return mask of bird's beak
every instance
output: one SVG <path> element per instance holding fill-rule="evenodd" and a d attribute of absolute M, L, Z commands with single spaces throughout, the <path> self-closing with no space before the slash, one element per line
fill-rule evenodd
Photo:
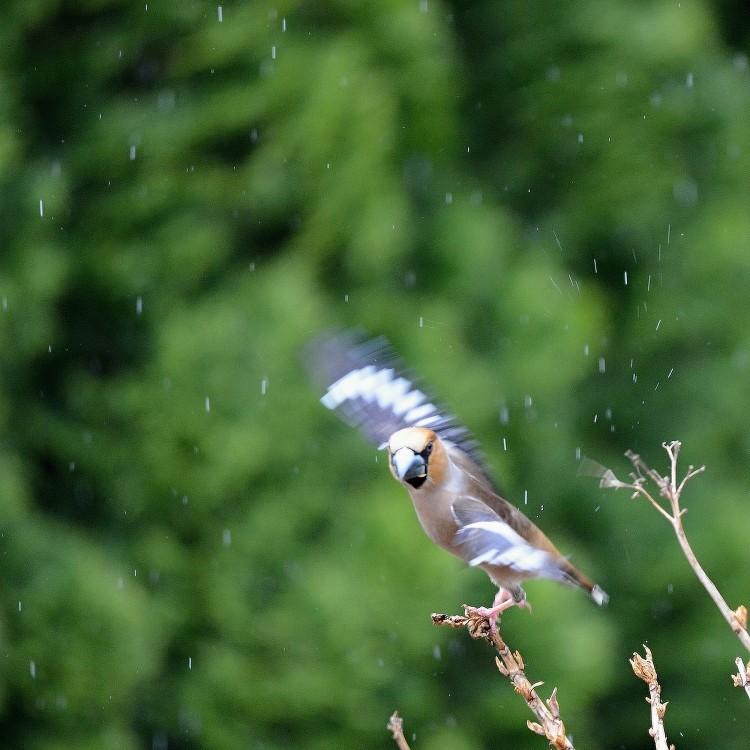
<path fill-rule="evenodd" d="M 407 481 L 415 478 L 426 477 L 427 473 L 427 465 L 425 460 L 420 454 L 416 454 L 409 448 L 403 447 L 396 451 L 391 457 L 391 461 L 395 474 L 400 481 Z"/>

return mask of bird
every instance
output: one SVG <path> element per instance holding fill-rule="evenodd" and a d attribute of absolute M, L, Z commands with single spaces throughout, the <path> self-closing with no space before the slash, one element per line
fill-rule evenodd
<path fill-rule="evenodd" d="M 387 451 L 390 473 L 407 490 L 423 530 L 434 543 L 471 566 L 483 569 L 499 589 L 491 607 L 477 608 L 495 626 L 500 613 L 513 606 L 531 608 L 521 584 L 530 579 L 544 578 L 583 589 L 600 607 L 607 603 L 608 595 L 571 564 L 536 525 L 500 494 L 487 469 L 478 443 L 454 415 L 434 400 L 406 368 L 385 336 L 371 337 L 361 329 L 326 332 L 308 343 L 306 359 L 311 376 L 325 392 L 320 402 L 379 448 Z"/>

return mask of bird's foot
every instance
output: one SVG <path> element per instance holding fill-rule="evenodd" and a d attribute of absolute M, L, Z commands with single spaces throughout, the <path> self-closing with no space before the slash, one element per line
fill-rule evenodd
<path fill-rule="evenodd" d="M 504 588 L 500 588 L 490 608 L 482 607 L 477 608 L 476 612 L 480 616 L 485 617 L 489 621 L 491 630 L 497 631 L 497 622 L 501 613 L 513 606 L 529 609 L 531 612 L 531 605 L 525 597 L 517 601 L 511 592 Z"/>

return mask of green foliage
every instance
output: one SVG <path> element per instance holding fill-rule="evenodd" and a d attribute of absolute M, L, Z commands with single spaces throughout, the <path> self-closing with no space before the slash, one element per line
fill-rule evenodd
<path fill-rule="evenodd" d="M 528 586 L 535 613 L 510 611 L 503 633 L 525 656 L 530 676 L 558 688 L 565 719 L 581 747 L 648 747 L 643 687 L 630 673 L 626 658 L 649 642 L 669 700 L 668 730 L 693 748 L 744 747 L 746 697 L 728 683 L 739 647 L 703 595 L 661 519 L 645 506 L 575 477 L 582 452 L 625 473 L 622 451 L 631 447 L 662 468 L 661 441 L 681 438 L 685 462 L 708 465 L 687 491 L 687 533 L 733 607 L 747 596 L 747 478 L 750 341 L 747 327 L 750 74 L 744 52 L 749 20 L 728 2 L 436 2 L 166 2 L 7 0 L 0 9 L 0 510 L 0 732 L 5 746 L 36 748 L 327 748 L 388 746 L 386 719 L 398 707 L 415 748 L 540 747 L 525 727 L 526 707 L 497 676 L 485 645 L 429 623 L 428 614 L 491 601 L 492 586 L 429 543 L 382 458 L 322 408 L 300 365 L 300 347 L 323 327 L 356 324 L 384 334 L 479 436 L 502 487 L 611 594 L 611 607 L 600 612 L 577 592 L 541 582 Z"/>

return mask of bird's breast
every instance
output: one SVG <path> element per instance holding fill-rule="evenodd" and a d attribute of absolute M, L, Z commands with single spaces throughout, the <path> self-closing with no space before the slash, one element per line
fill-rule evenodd
<path fill-rule="evenodd" d="M 456 554 L 453 548 L 453 541 L 458 527 L 451 511 L 452 497 L 443 492 L 431 493 L 424 493 L 424 487 L 419 489 L 411 489 L 409 493 L 418 518 L 427 536 L 435 543 L 452 553 Z"/>
<path fill-rule="evenodd" d="M 453 502 L 466 491 L 467 480 L 463 472 L 450 461 L 445 464 L 445 470 L 441 478 L 441 484 L 436 484 L 430 476 L 423 486 L 416 488 L 409 488 L 409 493 L 419 520 L 428 537 L 437 544 L 453 554 L 458 554 L 453 541 L 458 527 L 452 511 Z"/>

